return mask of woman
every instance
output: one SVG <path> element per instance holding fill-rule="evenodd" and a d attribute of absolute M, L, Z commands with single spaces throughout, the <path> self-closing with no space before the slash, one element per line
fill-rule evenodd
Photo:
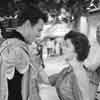
<path fill-rule="evenodd" d="M 69 33 L 64 36 L 64 42 L 63 51 L 64 57 L 66 61 L 69 66 L 63 69 L 60 73 L 53 75 L 50 77 L 49 78 L 51 84 L 55 86 L 56 86 L 56 88 L 58 95 L 60 99 L 61 100 L 91 100 L 90 97 L 90 96 L 89 79 L 87 75 L 86 69 L 83 63 L 84 61 L 87 57 L 89 52 L 89 48 L 90 48 L 89 42 L 87 38 L 84 34 L 82 34 L 79 32 L 70 31 Z"/>
<path fill-rule="evenodd" d="M 19 17 L 19 26 L 14 30 L 8 33 L 4 32 L 1 33 L 3 37 L 5 40 L 2 44 L 0 50 L 1 55 L 0 56 L 1 60 L 0 73 L 0 100 L 40 100 L 38 88 L 38 77 L 41 77 L 42 81 L 48 84 L 48 78 L 44 75 L 46 75 L 43 69 L 40 65 L 41 64 L 39 56 L 37 53 L 32 50 L 29 49 L 29 45 L 31 45 L 31 43 L 36 41 L 40 36 L 40 33 L 43 27 L 43 25 L 47 20 L 47 16 L 38 9 L 33 7 L 28 6 L 24 9 L 21 9 L 22 11 L 21 15 Z M 44 80 L 44 76 L 46 77 Z M 32 53 L 30 52 L 32 51 Z"/>

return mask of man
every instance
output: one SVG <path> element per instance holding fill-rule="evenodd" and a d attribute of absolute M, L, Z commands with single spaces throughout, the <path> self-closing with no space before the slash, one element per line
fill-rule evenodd
<path fill-rule="evenodd" d="M 21 9 L 21 13 L 19 16 L 18 27 L 16 27 L 16 30 L 11 31 L 13 32 L 7 32 L 9 33 L 3 32 L 1 33 L 3 37 L 6 40 L 2 43 L 1 48 L 1 55 L 2 63 L 0 67 L 0 100 L 39 100 L 41 99 L 39 95 L 38 86 L 38 77 L 40 77 L 44 82 L 48 84 L 49 82 L 47 77 L 43 69 L 40 64 L 41 64 L 40 61 L 39 55 L 38 57 L 36 53 L 31 54 L 29 47 L 32 43 L 33 42 L 37 41 L 37 37 L 38 39 L 41 35 L 40 33 L 43 27 L 43 25 L 47 20 L 47 18 L 45 14 L 43 13 L 37 8 L 29 6 L 27 6 L 23 9 Z M 45 75 L 45 79 L 44 77 Z"/>

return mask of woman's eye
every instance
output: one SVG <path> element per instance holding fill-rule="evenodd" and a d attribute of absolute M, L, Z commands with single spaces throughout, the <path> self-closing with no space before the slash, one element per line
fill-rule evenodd
<path fill-rule="evenodd" d="M 70 46 L 66 43 L 65 46 L 68 47 Z"/>

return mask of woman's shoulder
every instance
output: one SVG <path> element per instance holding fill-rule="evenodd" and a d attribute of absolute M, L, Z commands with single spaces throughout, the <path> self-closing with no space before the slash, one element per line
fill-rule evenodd
<path fill-rule="evenodd" d="M 67 82 L 72 80 L 72 75 L 75 75 L 71 73 L 73 73 L 73 71 L 72 66 L 71 68 L 70 66 L 65 68 L 59 73 L 59 77 L 57 81 L 57 82 L 63 84 L 63 85 L 67 83 Z"/>
<path fill-rule="evenodd" d="M 61 72 L 60 71 L 60 75 L 62 75 L 66 76 L 66 74 L 71 74 L 73 72 L 73 68 L 70 66 L 63 68 Z"/>
<path fill-rule="evenodd" d="M 65 74 L 60 75 L 63 76 L 59 78 L 62 78 L 58 80 L 60 81 L 57 81 L 56 85 L 59 90 L 58 92 L 60 91 L 61 94 L 60 95 L 61 98 L 64 98 L 64 100 L 68 99 L 66 98 L 71 98 L 69 99 L 74 100 L 74 97 L 72 93 L 73 91 L 73 87 L 77 86 L 76 84 L 78 84 L 76 82 L 74 73 L 72 67 L 67 67 L 69 68 L 64 68 L 63 70 L 63 74 L 65 71 Z M 77 89 L 75 89 L 76 91 L 77 93 Z M 77 100 L 79 100 L 78 98 Z M 75 86 L 73 86 L 73 85 L 74 85 Z M 77 88 L 78 87 L 76 87 L 76 88 Z M 59 94 L 60 93 L 58 93 L 58 94 Z M 66 94 L 68 95 L 65 95 Z"/>

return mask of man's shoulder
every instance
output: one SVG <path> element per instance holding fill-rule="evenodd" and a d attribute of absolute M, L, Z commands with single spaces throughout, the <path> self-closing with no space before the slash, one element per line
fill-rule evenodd
<path fill-rule="evenodd" d="M 0 49 L 0 53 L 2 53 L 2 55 L 7 55 L 17 53 L 18 55 L 18 51 L 20 55 L 21 52 L 26 53 L 29 55 L 28 50 L 28 46 L 23 42 L 17 39 L 6 39 L 8 40 L 3 40 L 5 41 L 1 44 Z"/>

